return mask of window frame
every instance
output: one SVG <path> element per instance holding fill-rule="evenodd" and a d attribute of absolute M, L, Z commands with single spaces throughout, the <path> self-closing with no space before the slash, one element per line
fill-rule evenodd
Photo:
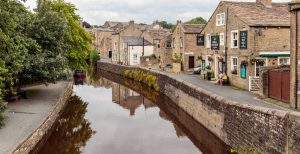
<path fill-rule="evenodd" d="M 239 66 L 238 57 L 236 56 L 232 56 L 231 59 L 231 71 L 236 70 L 234 69 L 236 66 L 237 76 L 239 73 L 238 74 L 239 70 Z M 234 60 L 232 59 L 236 59 L 236 65 L 234 65 Z"/>
<path fill-rule="evenodd" d="M 290 65 L 290 57 L 278 57 L 278 66 L 286 65 Z M 281 64 L 280 61 L 282 59 L 288 59 L 287 63 L 288 61 L 288 64 Z"/>
<path fill-rule="evenodd" d="M 169 49 L 172 48 L 172 42 L 168 41 L 166 41 L 166 43 L 165 48 Z M 168 45 L 169 43 L 169 47 Z"/>
<path fill-rule="evenodd" d="M 224 26 L 226 24 L 225 17 L 226 19 L 225 14 L 224 12 L 222 13 L 220 13 L 216 15 L 216 26 Z"/>
<path fill-rule="evenodd" d="M 234 31 L 231 31 L 231 48 L 235 48 L 234 49 L 239 47 L 239 37 L 238 32 L 240 31 L 236 30 L 232 30 Z M 238 45 L 234 46 L 234 41 L 238 41 L 237 42 L 236 44 Z M 236 39 L 234 39 L 234 33 L 236 33 Z"/>
<path fill-rule="evenodd" d="M 138 54 L 137 53 L 133 54 L 133 63 L 135 63 L 135 64 L 138 63 Z M 135 56 L 136 55 L 136 57 Z M 137 58 L 135 59 L 135 58 Z"/>
<path fill-rule="evenodd" d="M 220 46 L 224 46 L 225 44 L 225 34 L 223 33 L 221 33 L 219 34 L 220 38 L 219 36 L 220 41 L 219 39 L 220 43 Z M 223 38 L 223 39 L 222 40 L 222 38 Z"/>
<path fill-rule="evenodd" d="M 206 44 L 206 48 L 211 48 L 211 34 L 206 34 L 206 41 L 207 39 Z"/>

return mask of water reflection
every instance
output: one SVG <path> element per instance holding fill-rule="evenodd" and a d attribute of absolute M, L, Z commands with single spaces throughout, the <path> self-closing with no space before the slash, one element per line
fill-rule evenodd
<path fill-rule="evenodd" d="M 86 85 L 74 86 L 74 94 L 79 95 L 71 98 L 68 106 L 59 121 L 55 130 L 39 153 L 44 154 L 60 153 L 64 154 L 89 153 L 118 154 L 182 154 L 205 153 L 219 154 L 228 153 L 229 147 L 221 141 L 170 100 L 165 96 L 155 92 L 144 85 L 131 80 L 127 80 L 119 76 L 105 72 L 101 72 L 99 76 L 94 76 L 96 80 L 84 79 Z M 89 103 L 81 101 L 81 99 Z"/>
<path fill-rule="evenodd" d="M 81 149 L 85 147 L 87 142 L 96 132 L 91 129 L 91 124 L 85 117 L 87 110 L 88 103 L 84 102 L 77 96 L 74 96 L 69 99 L 68 104 L 58 121 L 56 126 L 51 135 L 48 139 L 46 144 L 41 149 L 39 153 L 44 154 L 62 154 L 66 153 L 73 154 L 77 154 L 81 153 Z"/>

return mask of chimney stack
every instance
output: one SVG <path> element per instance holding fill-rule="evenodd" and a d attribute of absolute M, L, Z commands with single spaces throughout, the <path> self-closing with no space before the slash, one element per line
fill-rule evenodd
<path fill-rule="evenodd" d="M 177 24 L 181 24 L 183 22 L 181 20 L 177 20 Z"/>
<path fill-rule="evenodd" d="M 134 20 L 130 20 L 129 23 L 129 25 L 134 25 L 135 24 Z"/>
<path fill-rule="evenodd" d="M 261 4 L 265 6 L 266 7 L 271 8 L 272 6 L 272 0 L 256 0 L 257 5 L 258 4 Z"/>

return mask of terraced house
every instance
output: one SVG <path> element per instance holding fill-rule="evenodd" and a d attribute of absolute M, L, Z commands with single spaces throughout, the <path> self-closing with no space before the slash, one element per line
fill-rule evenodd
<path fill-rule="evenodd" d="M 181 67 L 182 71 L 188 71 L 188 70 L 193 68 L 200 63 L 197 58 L 199 55 L 200 51 L 200 47 L 198 43 L 197 42 L 197 38 L 202 30 L 204 26 L 204 24 L 187 24 L 180 22 L 182 21 L 177 21 L 176 29 L 173 33 L 172 43 L 173 49 L 173 57 L 175 57 L 175 54 L 182 57 L 182 62 Z"/>
<path fill-rule="evenodd" d="M 203 76 L 207 72 L 213 72 L 215 78 L 220 73 L 225 73 L 228 75 L 231 85 L 244 89 L 254 89 L 259 88 L 257 83 L 258 81 L 260 67 L 265 66 L 290 65 L 290 17 L 287 3 L 272 3 L 272 0 L 256 0 L 256 2 L 237 2 L 221 1 L 198 38 L 198 41 L 201 46 L 201 53 L 200 57 L 203 71 Z"/>

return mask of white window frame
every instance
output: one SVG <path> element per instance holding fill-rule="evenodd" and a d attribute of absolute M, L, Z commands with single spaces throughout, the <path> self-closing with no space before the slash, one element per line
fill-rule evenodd
<path fill-rule="evenodd" d="M 239 70 L 239 66 L 238 57 L 236 56 L 232 56 L 231 59 L 231 71 L 233 71 L 235 67 L 236 65 L 237 74 L 238 76 L 239 72 L 238 74 Z M 234 59 L 238 60 L 237 61 L 237 63 L 235 66 L 234 63 L 233 58 Z"/>
<path fill-rule="evenodd" d="M 211 48 L 211 36 L 212 35 L 208 34 L 206 36 L 206 48 Z"/>
<path fill-rule="evenodd" d="M 238 32 L 240 31 L 236 30 L 233 30 L 235 31 L 231 31 L 231 48 L 238 48 L 239 44 L 239 37 Z M 237 46 L 234 46 L 234 41 L 236 40 L 237 42 Z M 234 33 L 238 34 L 236 35 L 236 39 L 235 39 L 234 38 Z"/>
<path fill-rule="evenodd" d="M 117 50 L 117 42 L 114 42 L 114 50 Z"/>
<path fill-rule="evenodd" d="M 290 65 L 290 57 L 278 57 L 278 66 L 285 65 Z M 280 61 L 282 59 L 288 59 L 287 63 L 288 61 L 288 64 L 281 64 Z"/>
<path fill-rule="evenodd" d="M 224 33 L 220 33 L 220 39 L 219 37 L 220 41 L 220 45 L 223 46 L 225 45 L 225 34 Z"/>
<path fill-rule="evenodd" d="M 180 48 L 183 48 L 183 37 L 180 37 Z"/>
<path fill-rule="evenodd" d="M 217 14 L 216 17 L 216 26 L 224 26 L 225 24 L 225 13 L 219 13 L 221 14 Z"/>

